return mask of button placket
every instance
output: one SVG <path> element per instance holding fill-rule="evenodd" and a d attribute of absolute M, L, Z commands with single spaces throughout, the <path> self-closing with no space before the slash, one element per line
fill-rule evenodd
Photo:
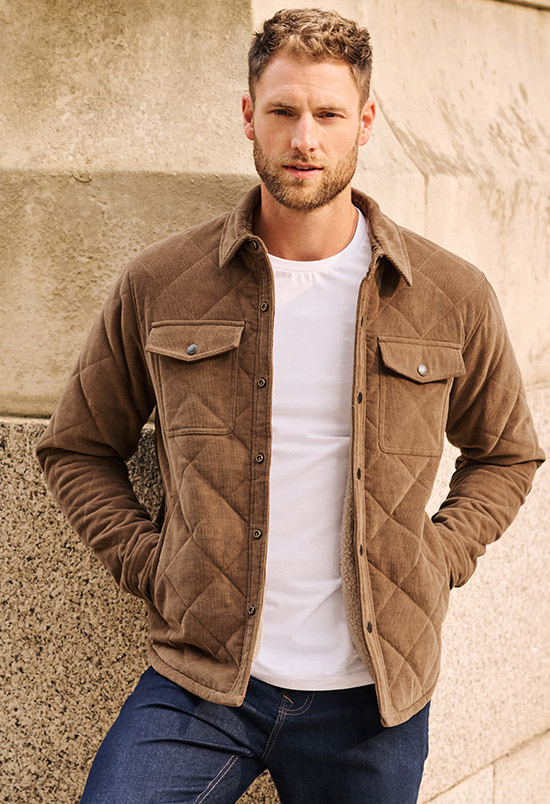
<path fill-rule="evenodd" d="M 367 413 L 364 407 L 367 403 L 366 389 L 368 385 L 365 381 L 370 353 L 362 329 L 366 326 L 367 320 L 364 314 L 367 309 L 368 289 L 373 286 L 371 280 L 376 268 L 376 255 L 374 255 L 368 276 L 362 280 L 359 290 L 356 311 L 356 327 L 354 345 L 354 381 L 352 441 L 353 501 L 356 527 L 354 527 L 355 556 L 357 571 L 357 590 L 359 597 L 364 641 L 373 665 L 375 676 L 377 676 L 376 657 L 372 651 L 377 647 L 372 635 L 372 600 L 370 590 L 370 581 L 366 543 L 365 491 L 363 487 L 365 482 L 362 476 L 363 452 L 367 419 Z"/>

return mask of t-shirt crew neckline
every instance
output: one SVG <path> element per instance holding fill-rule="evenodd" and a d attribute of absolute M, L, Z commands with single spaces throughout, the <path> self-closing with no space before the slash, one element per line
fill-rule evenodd
<path fill-rule="evenodd" d="M 361 247 L 365 239 L 368 235 L 368 227 L 364 216 L 361 211 L 356 208 L 358 212 L 356 228 L 353 237 L 346 247 L 334 255 L 319 260 L 303 261 L 288 260 L 268 253 L 269 258 L 272 264 L 279 271 L 284 271 L 306 273 L 319 273 L 331 270 L 338 263 L 342 260 L 351 258 Z"/>

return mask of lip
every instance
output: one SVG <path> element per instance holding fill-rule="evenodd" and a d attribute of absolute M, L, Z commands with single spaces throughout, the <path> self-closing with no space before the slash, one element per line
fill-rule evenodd
<path fill-rule="evenodd" d="M 295 164 L 287 164 L 283 165 L 284 169 L 291 175 L 306 179 L 316 175 L 322 171 L 322 168 L 318 166 L 305 163 L 297 163 Z"/>

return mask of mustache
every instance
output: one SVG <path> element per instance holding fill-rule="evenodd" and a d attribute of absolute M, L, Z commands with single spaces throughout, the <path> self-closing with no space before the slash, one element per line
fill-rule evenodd
<path fill-rule="evenodd" d="M 310 158 L 302 154 L 290 152 L 279 157 L 278 159 L 279 164 L 283 165 L 291 163 L 293 164 L 314 165 L 318 167 L 324 167 L 325 165 L 323 161 L 318 158 Z"/>

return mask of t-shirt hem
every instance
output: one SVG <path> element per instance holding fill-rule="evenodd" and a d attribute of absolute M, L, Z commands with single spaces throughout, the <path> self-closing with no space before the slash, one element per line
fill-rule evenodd
<path fill-rule="evenodd" d="M 270 685 L 289 690 L 306 691 L 327 691 L 343 689 L 348 689 L 375 684 L 369 673 L 362 673 L 358 675 L 326 678 L 327 677 L 310 677 L 303 679 L 284 677 L 272 674 L 253 672 L 252 677 Z"/>

